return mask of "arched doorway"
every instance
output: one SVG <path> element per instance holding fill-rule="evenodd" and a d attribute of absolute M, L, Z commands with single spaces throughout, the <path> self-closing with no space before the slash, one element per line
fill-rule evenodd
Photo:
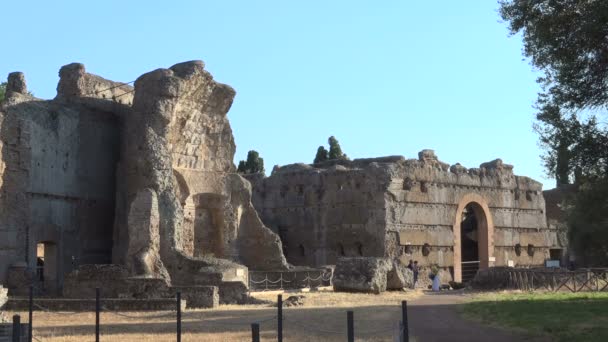
<path fill-rule="evenodd" d="M 494 227 L 489 208 L 485 200 L 480 196 L 476 194 L 466 194 L 461 200 L 458 206 L 456 213 L 455 223 L 453 227 L 454 239 L 454 278 L 456 282 L 469 281 L 474 277 L 478 269 L 484 269 L 490 267 L 490 259 L 493 255 L 493 238 Z"/>

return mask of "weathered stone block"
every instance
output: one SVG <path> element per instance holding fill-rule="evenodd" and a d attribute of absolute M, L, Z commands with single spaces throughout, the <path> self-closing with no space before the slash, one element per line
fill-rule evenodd
<path fill-rule="evenodd" d="M 387 277 L 387 290 L 400 290 L 406 288 L 411 288 L 414 282 L 413 279 L 413 272 L 405 265 L 398 261 L 393 261 L 393 265 L 392 269 L 388 272 Z"/>
<path fill-rule="evenodd" d="M 334 272 L 332 280 L 335 291 L 380 293 L 386 291 L 387 287 L 387 278 L 388 272 L 392 270 L 393 266 L 392 262 L 388 259 L 384 258 L 368 257 L 353 257 L 349 258 L 339 258 Z"/>

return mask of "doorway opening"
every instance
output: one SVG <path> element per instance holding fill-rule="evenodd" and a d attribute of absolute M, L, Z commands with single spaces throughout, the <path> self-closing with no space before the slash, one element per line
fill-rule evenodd
<path fill-rule="evenodd" d="M 461 200 L 456 211 L 456 215 L 453 228 L 454 239 L 453 260 L 453 274 L 455 282 L 467 282 L 473 279 L 479 269 L 484 269 L 490 267 L 490 263 L 494 261 L 493 254 L 493 238 L 494 228 L 490 210 L 484 198 L 477 194 L 471 193 L 464 196 Z"/>
<path fill-rule="evenodd" d="M 36 280 L 45 291 L 53 291 L 57 289 L 57 276 L 58 272 L 57 255 L 57 250 L 55 242 L 40 242 L 37 244 L 36 255 Z"/>
<path fill-rule="evenodd" d="M 461 250 L 461 256 L 462 282 L 468 282 L 472 280 L 478 271 L 480 262 L 479 253 L 478 228 L 478 223 L 472 203 L 471 203 L 466 206 L 462 212 L 460 228 Z"/>

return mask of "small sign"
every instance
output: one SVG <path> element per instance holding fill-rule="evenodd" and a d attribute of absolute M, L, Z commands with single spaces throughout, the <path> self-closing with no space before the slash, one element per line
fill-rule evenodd
<path fill-rule="evenodd" d="M 493 257 L 489 257 L 489 262 L 495 262 L 496 260 L 496 258 L 492 256 Z"/>
<path fill-rule="evenodd" d="M 508 260 L 507 262 L 507 266 L 510 267 L 514 267 L 514 261 L 512 260 Z"/>
<path fill-rule="evenodd" d="M 559 268 L 560 266 L 560 261 L 558 260 L 546 260 L 545 265 L 548 268 Z"/>
<path fill-rule="evenodd" d="M 243 269 L 237 269 L 236 271 L 236 275 L 239 276 L 239 277 L 244 275 L 244 273 Z"/>

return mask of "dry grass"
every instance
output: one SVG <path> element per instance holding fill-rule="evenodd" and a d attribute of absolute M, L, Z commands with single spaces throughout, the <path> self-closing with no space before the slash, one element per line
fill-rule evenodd
<path fill-rule="evenodd" d="M 395 327 L 400 318 L 400 301 L 414 298 L 420 294 L 416 292 L 387 292 L 379 295 L 340 293 L 324 291 L 308 293 L 295 292 L 282 294 L 284 299 L 292 295 L 305 295 L 304 306 L 284 308 L 284 341 L 344 341 L 346 337 L 346 310 L 354 310 L 356 341 L 393 341 Z M 276 317 L 276 308 L 266 304 L 254 305 L 227 305 L 214 309 L 188 310 L 183 313 L 182 328 L 182 341 L 247 341 L 251 339 L 251 322 L 260 321 L 261 340 L 275 340 L 277 323 Z M 126 313 L 130 318 L 104 312 L 101 316 L 101 330 L 102 340 L 116 342 L 146 340 L 150 342 L 155 341 L 175 341 L 176 321 L 174 312 L 135 312 Z M 95 317 L 94 313 L 79 313 L 71 315 L 41 312 L 34 313 L 34 335 L 44 342 L 69 342 L 94 341 Z M 254 293 L 253 296 L 259 299 L 276 301 L 277 293 Z M 27 313 L 20 312 L 23 318 L 27 321 Z"/>

